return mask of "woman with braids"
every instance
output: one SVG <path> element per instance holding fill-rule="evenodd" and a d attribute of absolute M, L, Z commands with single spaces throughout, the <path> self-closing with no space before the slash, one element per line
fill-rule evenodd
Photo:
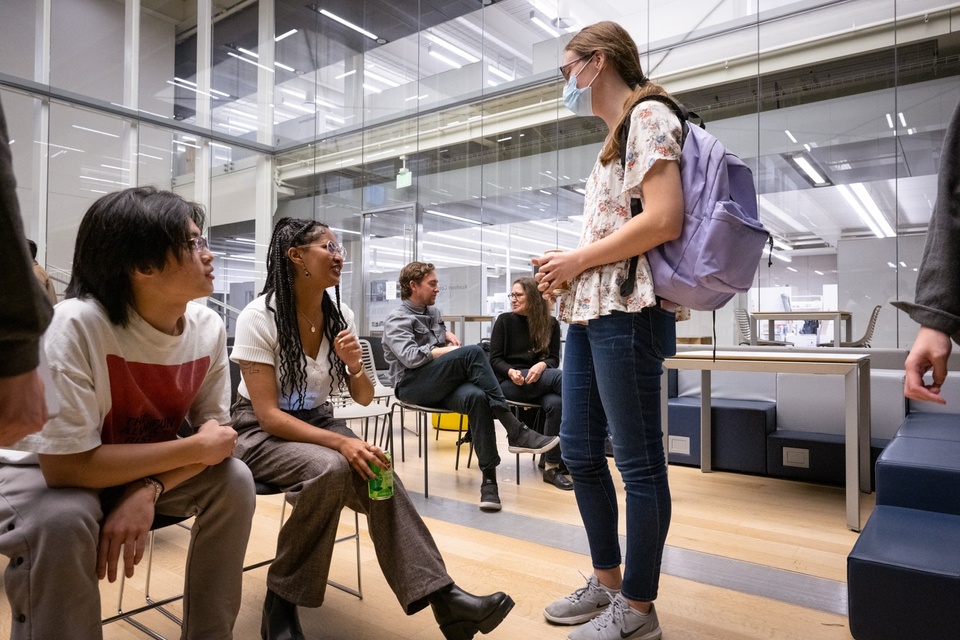
<path fill-rule="evenodd" d="M 550 313 L 548 304 L 539 293 L 535 278 L 527 277 L 515 280 L 510 296 L 512 312 L 499 315 L 493 327 L 490 342 L 490 364 L 499 381 L 506 400 L 539 404 L 545 414 L 544 435 L 552 437 L 559 436 L 562 404 L 561 395 L 562 375 L 559 368 L 561 338 L 559 323 Z M 543 481 L 562 490 L 573 490 L 573 485 L 560 468 L 561 449 L 556 447 L 544 454 Z"/>
<path fill-rule="evenodd" d="M 331 229 L 320 222 L 285 218 L 276 223 L 267 255 L 267 280 L 263 292 L 242 311 L 237 322 L 236 339 L 231 358 L 240 365 L 242 376 L 238 398 L 232 410 L 232 424 L 239 434 L 235 455 L 247 463 L 257 480 L 280 487 L 295 507 L 280 531 L 276 558 L 269 569 L 260 635 L 266 640 L 295 640 L 303 638 L 296 606 L 317 607 L 322 605 L 341 508 L 347 506 L 368 516 L 369 532 L 385 577 L 408 616 L 430 605 L 443 634 L 448 640 L 467 640 L 496 627 L 513 607 L 513 599 L 501 592 L 481 597 L 461 591 L 447 573 L 439 551 L 396 474 L 392 499 L 375 501 L 368 498 L 367 481 L 373 474 L 368 464 L 390 465 L 382 450 L 358 438 L 341 420 L 335 419 L 328 397 L 333 390 L 344 384 L 354 400 L 367 405 L 373 398 L 373 385 L 364 372 L 351 309 L 340 303 L 339 285 L 345 252 Z M 336 303 L 327 290 L 333 286 Z"/>
<path fill-rule="evenodd" d="M 559 319 L 569 323 L 564 360 L 561 444 L 588 539 L 593 570 L 586 585 L 546 607 L 545 618 L 557 624 L 584 624 L 569 635 L 570 640 L 658 640 L 662 636 L 653 602 L 658 594 L 661 560 L 672 513 L 661 427 L 660 386 L 663 359 L 676 353 L 676 306 L 656 298 L 645 252 L 680 235 L 683 223 L 683 198 L 680 175 L 681 124 L 670 106 L 647 98 L 668 95 L 664 89 L 644 76 L 636 43 L 619 24 L 604 21 L 582 28 L 565 46 L 560 72 L 564 80 L 564 103 L 575 115 L 600 117 L 608 127 L 607 136 L 585 186 L 584 225 L 578 249 L 537 257 L 539 290 L 547 295 L 569 282 L 559 301 Z M 617 492 L 603 448 L 608 428 L 611 435 L 615 462 L 625 486 L 626 556 L 621 559 Z M 624 163 L 620 163 L 620 129 L 629 117 Z M 643 204 L 642 214 L 631 217 L 630 198 L 639 198 Z M 632 256 L 639 256 L 635 273 L 629 268 Z"/>

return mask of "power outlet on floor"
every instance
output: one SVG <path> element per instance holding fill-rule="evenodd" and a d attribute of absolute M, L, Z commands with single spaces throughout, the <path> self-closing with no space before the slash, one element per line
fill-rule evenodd
<path fill-rule="evenodd" d="M 690 438 L 681 436 L 668 436 L 668 452 L 684 455 L 690 455 Z"/>
<path fill-rule="evenodd" d="M 787 467 L 805 468 L 809 468 L 809 449 L 787 447 L 783 447 L 783 465 Z"/>

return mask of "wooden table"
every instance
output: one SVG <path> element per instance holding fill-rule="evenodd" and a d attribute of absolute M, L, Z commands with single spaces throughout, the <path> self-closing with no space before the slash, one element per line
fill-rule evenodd
<path fill-rule="evenodd" d="M 816 353 L 777 352 L 769 351 L 716 351 L 716 360 L 711 350 L 678 352 L 674 357 L 665 359 L 661 398 L 664 446 L 667 451 L 668 426 L 667 369 L 701 370 L 701 471 L 705 473 L 712 471 L 711 438 L 711 371 L 746 371 L 751 372 L 829 374 L 844 376 L 845 413 L 845 479 L 846 523 L 851 530 L 860 531 L 859 492 L 870 493 L 870 436 L 871 428 L 870 405 L 870 355 L 832 354 L 826 350 Z"/>
<path fill-rule="evenodd" d="M 848 311 L 783 311 L 779 312 L 756 312 L 751 314 L 752 320 L 752 326 L 751 345 L 757 345 L 759 323 L 762 319 L 768 321 L 768 339 L 773 341 L 775 320 L 801 321 L 812 320 L 825 321 L 834 320 L 834 347 L 840 348 L 841 342 L 841 333 L 840 328 L 841 320 L 845 321 L 846 340 L 851 341 L 852 325 L 852 313 Z"/>

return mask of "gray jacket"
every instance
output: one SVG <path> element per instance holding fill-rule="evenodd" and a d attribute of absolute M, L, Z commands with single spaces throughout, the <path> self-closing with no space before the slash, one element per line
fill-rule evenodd
<path fill-rule="evenodd" d="M 433 360 L 432 349 L 445 346 L 447 329 L 442 319 L 440 311 L 435 307 L 422 307 L 414 305 L 408 300 L 403 300 L 401 306 L 391 312 L 384 322 L 382 342 L 385 359 L 389 366 L 389 372 L 395 389 L 407 370 L 422 367 Z"/>
<path fill-rule="evenodd" d="M 960 344 L 960 104 L 958 104 L 951 118 L 942 147 L 938 177 L 937 199 L 931 219 L 916 287 L 915 303 L 898 301 L 891 304 L 908 313 L 913 320 L 924 326 L 944 332 Z"/>

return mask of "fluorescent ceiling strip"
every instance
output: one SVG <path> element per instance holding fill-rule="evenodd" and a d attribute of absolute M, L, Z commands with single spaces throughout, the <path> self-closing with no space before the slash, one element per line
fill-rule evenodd
<path fill-rule="evenodd" d="M 807 159 L 802 156 L 797 156 L 793 158 L 794 163 L 798 166 L 818 185 L 826 183 L 826 181 Z"/>
<path fill-rule="evenodd" d="M 278 42 L 298 32 L 298 29 L 292 29 L 280 35 L 274 37 L 275 42 Z"/>
<path fill-rule="evenodd" d="M 850 187 L 864 206 L 868 212 L 883 232 L 885 237 L 892 238 L 897 236 L 895 232 L 870 194 L 862 183 L 852 183 Z"/>
<path fill-rule="evenodd" d="M 579 238 L 581 237 L 581 233 L 561 228 L 557 225 L 556 225 L 541 221 L 530 221 L 529 224 L 547 229 Z"/>
<path fill-rule="evenodd" d="M 180 88 L 189 90 L 200 95 L 204 95 L 216 100 L 220 99 L 218 97 L 209 93 L 201 91 L 187 84 L 181 84 L 178 82 L 168 80 L 167 83 Z"/>
<path fill-rule="evenodd" d="M 488 65 L 488 71 L 493 74 L 501 78 L 506 81 L 513 81 L 515 78 L 511 75 L 501 70 L 497 67 L 493 65 Z"/>
<path fill-rule="evenodd" d="M 319 13 L 353 30 L 375 41 L 379 38 L 376 35 L 330 12 L 325 9 L 320 9 Z"/>
<path fill-rule="evenodd" d="M 290 88 L 280 86 L 278 89 L 281 92 L 292 96 L 300 99 L 301 100 L 305 100 L 307 96 L 306 92 Z"/>
<path fill-rule="evenodd" d="M 784 130 L 785 133 L 792 142 L 796 144 L 797 140 L 792 133 L 788 130 Z"/>
<path fill-rule="evenodd" d="M 559 33 L 549 26 L 538 17 L 534 15 L 531 17 L 531 21 L 539 27 L 545 32 L 554 37 L 559 37 Z"/>
<path fill-rule="evenodd" d="M 279 62 L 275 61 L 274 64 L 277 67 L 283 69 L 292 73 L 295 73 L 296 70 L 294 68 Z"/>
<path fill-rule="evenodd" d="M 493 35 L 467 18 L 461 16 L 455 19 L 460 24 L 473 31 L 482 38 L 488 47 L 492 44 L 506 51 L 516 58 L 523 61 L 528 64 L 532 64 L 532 60 L 526 53 L 515 48 L 509 44 Z"/>
<path fill-rule="evenodd" d="M 252 57 L 256 59 L 260 59 L 258 54 L 254 52 L 241 47 L 237 47 L 237 50 Z"/>
<path fill-rule="evenodd" d="M 846 185 L 837 185 L 837 188 L 848 203 L 867 226 L 878 238 L 883 238 L 884 234 L 864 208 L 863 206 Z"/>
<path fill-rule="evenodd" d="M 352 69 L 354 70 L 351 70 L 335 76 L 335 79 L 342 79 L 348 76 L 352 75 L 356 73 L 356 69 Z"/>
<path fill-rule="evenodd" d="M 455 68 L 459 69 L 463 66 L 454 61 L 431 49 L 429 52 L 429 55 Z"/>
<path fill-rule="evenodd" d="M 454 215 L 433 210 L 426 210 L 423 212 L 436 216 L 443 217 L 460 221 L 468 223 L 474 225 L 480 225 L 483 223 L 476 221 L 472 220 L 462 217 Z"/>
<path fill-rule="evenodd" d="M 472 63 L 479 62 L 480 59 L 461 48 L 429 32 L 424 32 L 424 37 L 447 50 L 467 60 Z"/>
<path fill-rule="evenodd" d="M 78 125 L 72 125 L 73 128 L 105 136 L 113 138 L 119 138 L 119 135 L 106 132 L 90 128 L 85 127 Z"/>
<path fill-rule="evenodd" d="M 252 60 L 250 60 L 231 51 L 227 51 L 227 55 L 257 67 L 271 73 L 276 73 L 273 69 L 260 64 Z"/>
<path fill-rule="evenodd" d="M 381 82 L 391 87 L 398 87 L 401 85 L 394 81 L 367 70 L 364 71 L 365 78 L 373 79 Z"/>
<path fill-rule="evenodd" d="M 363 83 L 363 88 L 373 93 L 377 93 L 378 94 L 382 92 L 379 88 L 373 86 L 366 83 Z"/>

